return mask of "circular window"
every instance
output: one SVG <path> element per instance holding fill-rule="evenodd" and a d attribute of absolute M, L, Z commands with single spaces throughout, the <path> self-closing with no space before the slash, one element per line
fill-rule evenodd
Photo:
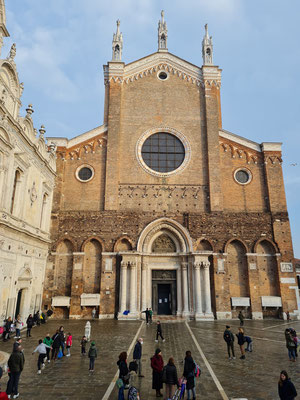
<path fill-rule="evenodd" d="M 234 176 L 235 180 L 240 184 L 244 184 L 243 185 L 247 184 L 251 181 L 252 177 L 250 171 L 243 169 L 238 169 L 240 170 L 235 171 Z"/>
<path fill-rule="evenodd" d="M 77 169 L 76 174 L 77 179 L 81 181 L 82 182 L 87 182 L 91 180 L 93 178 L 94 174 L 94 170 L 92 167 L 84 165 L 85 166 L 81 166 Z"/>
<path fill-rule="evenodd" d="M 185 156 L 185 151 L 183 143 L 175 136 L 168 133 L 160 132 L 152 135 L 146 139 L 142 147 L 141 153 L 143 160 L 148 167 L 153 170 L 159 172 L 165 173 L 170 172 L 175 170 L 183 163 Z"/>
<path fill-rule="evenodd" d="M 168 78 L 168 74 L 164 71 L 162 71 L 158 73 L 158 78 L 161 80 L 166 80 Z"/>

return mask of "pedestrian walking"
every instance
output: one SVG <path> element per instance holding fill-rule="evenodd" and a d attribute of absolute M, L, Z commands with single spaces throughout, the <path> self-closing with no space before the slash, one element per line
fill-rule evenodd
<path fill-rule="evenodd" d="M 163 397 L 163 395 L 161 392 L 163 385 L 162 379 L 162 375 L 164 364 L 161 352 L 162 351 L 158 348 L 155 352 L 154 356 L 151 359 L 151 367 L 153 371 L 152 374 L 152 388 L 156 390 L 156 397 Z"/>
<path fill-rule="evenodd" d="M 224 341 L 225 341 L 227 345 L 228 357 L 230 359 L 235 359 L 234 346 L 234 336 L 230 329 L 230 325 L 226 325 L 226 328 L 223 335 Z M 231 350 L 231 354 L 230 352 Z"/>
<path fill-rule="evenodd" d="M 247 344 L 247 349 L 246 347 L 245 351 L 252 352 L 253 350 L 253 342 L 251 337 L 249 336 L 244 336 L 245 341 Z"/>
<path fill-rule="evenodd" d="M 15 321 L 16 333 L 15 338 L 20 338 L 21 336 L 21 331 L 23 324 L 20 314 L 19 314 L 16 319 Z"/>
<path fill-rule="evenodd" d="M 160 336 L 163 342 L 165 342 L 165 340 L 163 336 L 162 335 L 162 327 L 160 321 L 157 321 L 157 326 L 156 337 L 155 342 L 158 342 L 158 337 Z"/>
<path fill-rule="evenodd" d="M 96 310 L 95 306 L 92 310 L 92 319 L 95 319 L 96 315 Z"/>
<path fill-rule="evenodd" d="M 57 358 L 60 346 L 61 346 L 61 337 L 58 329 L 55 334 L 51 338 L 53 342 L 52 343 L 52 352 L 51 359 L 57 360 Z"/>
<path fill-rule="evenodd" d="M 179 387 L 178 380 L 177 369 L 175 365 L 174 357 L 170 357 L 168 363 L 164 368 L 163 371 L 163 375 L 162 379 L 165 384 L 165 400 L 172 399 L 175 393 L 176 387 L 178 388 Z"/>
<path fill-rule="evenodd" d="M 290 332 L 291 336 L 293 339 L 295 343 L 295 356 L 298 357 L 298 350 L 297 352 L 298 344 L 299 340 L 298 339 L 296 331 L 294 328 L 290 328 Z"/>
<path fill-rule="evenodd" d="M 191 393 L 193 396 L 193 400 L 197 399 L 196 398 L 195 385 L 195 373 L 194 375 L 195 368 L 195 364 L 191 354 L 191 351 L 186 351 L 186 356 L 184 360 L 184 368 L 183 375 L 186 379 L 187 381 L 186 385 L 187 395 L 187 399 L 190 400 L 191 398 Z"/>
<path fill-rule="evenodd" d="M 32 314 L 29 314 L 29 315 L 26 321 L 27 326 L 26 337 L 31 337 L 31 330 L 34 324 L 34 320 Z"/>
<path fill-rule="evenodd" d="M 72 336 L 70 332 L 69 332 L 67 336 L 66 342 L 67 356 L 68 358 L 71 355 L 70 351 L 72 344 Z"/>
<path fill-rule="evenodd" d="M 244 326 L 244 316 L 242 312 L 243 311 L 240 311 L 238 317 L 238 318 L 240 321 L 240 325 L 241 327 Z"/>
<path fill-rule="evenodd" d="M 86 348 L 87 340 L 86 336 L 83 336 L 80 343 L 81 349 L 81 355 L 86 355 Z"/>
<path fill-rule="evenodd" d="M 90 372 L 94 372 L 94 368 L 95 360 L 97 357 L 97 349 L 94 341 L 92 341 L 89 349 L 88 356 L 90 360 L 89 365 L 89 370 Z"/>
<path fill-rule="evenodd" d="M 119 379 L 121 379 L 123 383 L 123 384 L 119 389 L 118 396 L 118 400 L 123 400 L 125 399 L 124 394 L 124 389 L 129 387 L 129 377 L 130 379 L 129 370 L 127 364 L 127 354 L 126 352 L 122 352 L 119 356 L 119 361 L 118 359 L 117 363 L 119 370 Z"/>
<path fill-rule="evenodd" d="M 50 351 L 51 347 L 45 344 L 42 339 L 39 339 L 38 343 L 39 343 L 35 350 L 34 350 L 32 354 L 33 354 L 36 352 L 38 352 L 39 356 L 38 355 L 38 360 L 37 364 L 38 368 L 38 374 L 41 374 L 41 369 L 43 368 L 44 370 L 45 366 L 45 363 L 44 363 L 46 356 L 47 358 L 47 353 L 46 349 L 49 348 Z"/>
<path fill-rule="evenodd" d="M 286 346 L 288 350 L 288 352 L 289 360 L 295 362 L 296 360 L 296 344 L 292 335 L 290 331 L 291 330 L 287 328 L 285 331 Z"/>
<path fill-rule="evenodd" d="M 38 327 L 39 325 L 40 327 L 40 321 L 41 323 L 40 318 L 40 313 L 38 310 L 34 315 L 34 321 Z"/>
<path fill-rule="evenodd" d="M 142 338 L 138 338 L 137 343 L 136 342 L 133 354 L 133 358 L 136 362 L 138 366 L 138 376 L 140 377 L 144 377 L 144 375 L 142 375 L 142 361 L 141 363 L 142 351 L 143 340 Z"/>
<path fill-rule="evenodd" d="M 51 339 L 49 332 L 44 339 L 43 342 L 47 347 L 46 346 L 46 350 L 47 360 L 49 364 L 50 362 L 50 350 L 52 346 L 53 342 L 52 337 Z"/>
<path fill-rule="evenodd" d="M 10 356 L 8 361 L 9 375 L 9 380 L 7 384 L 7 387 L 6 392 L 9 399 L 10 399 L 13 394 L 13 398 L 18 398 L 19 396 L 18 387 L 20 376 L 23 370 L 25 361 L 22 352 L 21 353 L 22 349 L 21 346 L 15 346 L 14 350 Z"/>
<path fill-rule="evenodd" d="M 245 354 L 244 345 L 245 341 L 244 332 L 243 328 L 239 327 L 241 328 L 238 328 L 238 333 L 236 335 L 238 342 L 238 343 L 240 347 L 241 355 L 240 359 L 245 359 Z"/>
<path fill-rule="evenodd" d="M 287 320 L 288 322 L 292 319 L 290 319 L 290 314 L 288 310 L 286 313 Z"/>
<path fill-rule="evenodd" d="M 147 326 L 149 323 L 150 313 L 148 308 L 147 307 L 145 311 L 142 311 L 142 313 L 145 313 L 146 321 Z"/>
<path fill-rule="evenodd" d="M 297 392 L 294 385 L 288 376 L 287 372 L 285 370 L 281 371 L 279 380 L 278 385 L 278 393 L 281 400 L 294 400 L 297 395 Z"/>
<path fill-rule="evenodd" d="M 6 341 L 10 339 L 10 335 L 12 322 L 12 318 L 10 317 L 9 317 L 5 320 L 3 336 L 3 341 Z"/>

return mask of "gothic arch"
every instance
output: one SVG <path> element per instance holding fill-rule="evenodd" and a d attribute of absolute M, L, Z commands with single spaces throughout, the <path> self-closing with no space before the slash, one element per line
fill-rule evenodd
<path fill-rule="evenodd" d="M 258 251 L 257 250 L 259 246 L 262 242 L 268 242 L 272 247 L 274 251 L 274 254 L 279 252 L 277 245 L 272 241 L 270 239 L 266 238 L 261 238 L 257 240 L 254 245 L 254 253 L 260 252 Z"/>
<path fill-rule="evenodd" d="M 99 293 L 100 291 L 101 268 L 102 260 L 102 246 L 98 239 L 92 238 L 85 242 L 84 249 L 83 279 L 83 292 L 92 294 L 93 293 Z"/>
<path fill-rule="evenodd" d="M 227 253 L 228 251 L 228 247 L 232 242 L 237 241 L 243 244 L 243 245 L 247 254 L 249 251 L 247 244 L 241 239 L 238 237 L 234 238 L 233 238 L 227 241 L 224 247 L 224 252 Z"/>
<path fill-rule="evenodd" d="M 174 242 L 176 246 L 177 252 L 183 252 L 187 253 L 193 251 L 193 246 L 191 238 L 189 233 L 186 228 L 176 221 L 168 218 L 162 218 L 155 220 L 148 224 L 141 233 L 138 240 L 137 249 L 138 252 L 151 252 L 152 244 L 155 239 L 163 233 L 167 234 Z"/>
<path fill-rule="evenodd" d="M 265 239 L 259 240 L 256 244 L 255 249 L 258 254 L 257 259 L 257 266 L 259 278 L 259 282 L 260 290 L 261 294 L 268 296 L 279 296 L 280 294 L 279 286 L 278 267 L 276 256 L 276 248 L 270 240 Z"/>
<path fill-rule="evenodd" d="M 68 238 L 61 240 L 57 246 L 56 252 L 55 269 L 55 276 L 57 291 L 58 295 L 67 296 L 71 296 L 71 287 L 73 267 L 73 259 L 74 245 Z"/>
<path fill-rule="evenodd" d="M 103 240 L 97 236 L 92 236 L 88 238 L 82 243 L 81 247 L 81 251 L 84 252 L 84 248 L 87 243 L 92 240 L 94 240 L 98 241 L 101 246 L 102 250 L 103 253 L 105 250 L 105 248 Z"/>
<path fill-rule="evenodd" d="M 125 251 L 130 251 L 134 249 L 134 242 L 126 235 L 118 238 L 114 245 L 114 252 Z M 124 249 L 121 247 L 125 247 Z M 124 244 L 124 246 L 121 245 Z"/>
<path fill-rule="evenodd" d="M 250 297 L 249 281 L 248 272 L 248 264 L 246 255 L 247 251 L 247 248 L 242 241 L 235 239 L 226 244 L 227 260 L 227 272 L 229 279 L 229 289 L 231 297 Z"/>
<path fill-rule="evenodd" d="M 66 241 L 68 241 L 72 244 L 73 252 L 77 250 L 77 246 L 75 240 L 69 236 L 67 234 L 65 237 L 60 239 L 56 242 L 55 251 L 58 252 L 58 247 L 59 249 L 60 244 Z"/>
<path fill-rule="evenodd" d="M 202 238 L 197 239 L 195 246 L 196 251 L 213 251 L 213 246 L 212 241 L 206 238 L 202 237 Z"/>

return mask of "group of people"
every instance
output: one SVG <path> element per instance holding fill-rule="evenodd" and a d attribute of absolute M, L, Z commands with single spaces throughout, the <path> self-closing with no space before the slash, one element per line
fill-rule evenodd
<path fill-rule="evenodd" d="M 245 351 L 250 352 L 254 351 L 253 350 L 253 342 L 251 337 L 244 334 L 244 329 L 241 327 L 238 328 L 238 332 L 236 335 L 238 344 L 240 348 L 241 355 L 240 359 L 245 359 Z M 231 331 L 230 326 L 226 324 L 226 328 L 223 335 L 224 341 L 226 342 L 227 346 L 228 358 L 231 359 L 235 359 L 234 344 L 235 337 Z M 247 347 L 245 350 L 244 347 L 245 343 L 247 343 Z"/>
<path fill-rule="evenodd" d="M 300 338 L 298 338 L 296 331 L 294 328 L 288 328 L 284 330 L 286 331 L 285 332 L 286 346 L 288 350 L 289 360 L 293 362 L 296 362 L 296 358 L 298 357 L 298 348 L 300 344 Z"/>
<path fill-rule="evenodd" d="M 186 389 L 187 394 L 187 400 L 196 399 L 195 384 L 195 377 L 200 375 L 200 368 L 194 361 L 192 357 L 191 351 L 186 351 L 183 371 L 181 380 L 179 379 L 175 362 L 173 357 L 169 358 L 168 363 L 164 365 L 161 349 L 157 348 L 154 355 L 150 358 L 150 363 L 152 370 L 152 387 L 156 392 L 156 397 L 163 397 L 161 391 L 165 383 L 165 400 L 172 399 L 175 393 L 176 387 L 183 394 Z M 127 358 L 127 353 L 125 352 L 120 353 L 117 363 L 119 370 L 119 378 L 117 382 L 117 385 L 119 389 L 118 396 L 118 400 L 125 400 L 124 390 L 128 389 L 128 399 L 133 400 L 139 399 L 139 394 L 135 384 L 135 377 L 138 376 L 143 379 L 141 357 L 142 359 L 142 353 L 143 339 L 139 338 L 135 345 L 133 353 L 133 359 L 128 365 Z"/>

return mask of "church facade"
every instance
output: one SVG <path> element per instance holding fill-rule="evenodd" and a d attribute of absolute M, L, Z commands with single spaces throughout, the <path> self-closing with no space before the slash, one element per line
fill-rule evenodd
<path fill-rule="evenodd" d="M 38 134 L 33 124 L 32 115 L 34 111 L 32 105 L 27 106 L 25 118 L 20 115 L 21 99 L 24 86 L 19 80 L 15 59 L 17 46 L 13 44 L 6 58 L 0 57 L 0 318 L 1 322 L 8 317 L 14 318 L 20 313 L 23 322 L 28 315 L 41 309 L 44 278 L 50 240 L 50 220 L 53 190 L 55 182 L 56 158 L 54 146 L 48 147 L 44 138 L 45 130 L 42 126 Z M 4 0 L 0 0 L 0 52 L 2 47 L 3 39 L 9 36 L 6 25 Z"/>
<path fill-rule="evenodd" d="M 297 288 L 290 228 L 283 181 L 281 143 L 257 143 L 225 130 L 222 126 L 220 93 L 221 87 L 221 70 L 213 62 L 213 45 L 206 26 L 202 44 L 203 66 L 198 67 L 169 52 L 167 48 L 167 26 L 163 12 L 158 27 L 158 51 L 126 65 L 122 62 L 123 40 L 117 20 L 117 30 L 113 37 L 112 60 L 104 66 L 105 104 L 103 125 L 71 139 L 50 138 L 57 146 L 57 175 L 53 201 L 51 230 L 52 246 L 47 265 L 43 301 L 46 308 L 53 307 L 57 317 L 81 318 L 90 316 L 92 308 L 96 307 L 100 318 L 139 319 L 142 311 L 150 307 L 159 315 L 174 315 L 204 320 L 234 318 L 241 309 L 246 316 L 256 319 L 272 316 L 286 317 L 287 310 L 295 318 L 299 317 L 299 293 Z"/>

